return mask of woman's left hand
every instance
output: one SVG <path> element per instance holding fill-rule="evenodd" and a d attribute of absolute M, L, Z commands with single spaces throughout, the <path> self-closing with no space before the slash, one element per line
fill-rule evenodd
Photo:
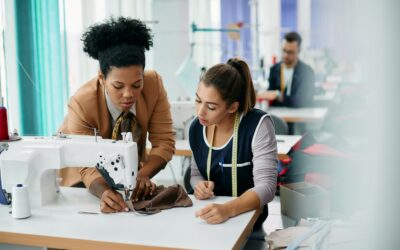
<path fill-rule="evenodd" d="M 131 200 L 138 201 L 145 199 L 148 195 L 152 195 L 153 193 L 156 189 L 156 185 L 151 181 L 149 177 L 144 177 L 138 176 L 136 181 L 136 186 L 132 193 Z"/>
<path fill-rule="evenodd" d="M 200 218 L 206 221 L 210 224 L 218 224 L 224 222 L 230 218 L 230 212 L 228 208 L 225 204 L 217 204 L 213 203 L 206 206 L 200 210 L 196 211 L 195 216 Z"/>

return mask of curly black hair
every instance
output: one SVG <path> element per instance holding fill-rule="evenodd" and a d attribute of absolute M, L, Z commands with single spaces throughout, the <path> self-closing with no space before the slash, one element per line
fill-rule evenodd
<path fill-rule="evenodd" d="M 153 44 L 151 30 L 142 22 L 138 20 L 122 17 L 116 18 L 112 17 L 104 23 L 91 26 L 83 35 L 81 40 L 83 41 L 83 50 L 91 57 L 99 61 L 101 70 L 104 76 L 106 77 L 112 66 L 118 67 L 122 67 L 134 65 L 141 65 L 145 68 L 145 50 L 149 50 Z"/>

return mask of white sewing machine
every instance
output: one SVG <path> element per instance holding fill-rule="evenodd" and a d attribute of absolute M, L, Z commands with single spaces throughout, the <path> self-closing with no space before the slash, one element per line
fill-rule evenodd
<path fill-rule="evenodd" d="M 195 102 L 193 101 L 170 101 L 172 119 L 173 121 L 173 126 L 176 133 L 176 138 L 180 140 L 187 139 L 188 139 L 189 129 L 192 121 L 195 117 L 196 115 Z"/>
<path fill-rule="evenodd" d="M 106 172 L 119 189 L 129 192 L 135 188 L 138 165 L 137 144 L 131 141 L 117 141 L 102 139 L 98 137 L 90 136 L 69 136 L 37 137 L 23 137 L 21 141 L 9 142 L 8 149 L 0 153 L 0 171 L 2 187 L 7 193 L 11 193 L 12 187 L 18 184 L 23 184 L 28 185 L 31 207 L 37 207 L 51 203 L 57 199 L 59 194 L 59 187 L 57 179 L 57 170 L 66 167 L 93 167 L 97 165 L 97 169 L 105 169 L 102 174 Z"/>

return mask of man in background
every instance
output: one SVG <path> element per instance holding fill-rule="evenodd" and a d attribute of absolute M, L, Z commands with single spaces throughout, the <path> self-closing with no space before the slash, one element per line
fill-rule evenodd
<path fill-rule="evenodd" d="M 299 59 L 299 54 L 301 46 L 301 36 L 295 32 L 285 34 L 282 49 L 283 54 L 282 61 L 272 66 L 270 70 L 268 91 L 261 93 L 259 93 L 257 97 L 270 101 L 272 106 L 303 107 L 308 107 L 313 105 L 314 85 L 314 73 L 311 67 L 306 64 Z"/>

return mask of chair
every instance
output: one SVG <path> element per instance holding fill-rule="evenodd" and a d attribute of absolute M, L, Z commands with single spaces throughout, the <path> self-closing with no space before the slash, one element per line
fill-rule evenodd
<path fill-rule="evenodd" d="M 275 134 L 282 135 L 288 135 L 289 133 L 289 131 L 288 124 L 281 118 L 272 114 L 270 114 L 271 117 L 274 124 L 275 130 Z"/>
<path fill-rule="evenodd" d="M 194 192 L 194 187 L 192 187 L 190 182 L 191 176 L 191 164 L 189 164 L 189 165 L 186 169 L 184 175 L 184 185 L 186 190 L 188 194 L 193 194 Z"/>

